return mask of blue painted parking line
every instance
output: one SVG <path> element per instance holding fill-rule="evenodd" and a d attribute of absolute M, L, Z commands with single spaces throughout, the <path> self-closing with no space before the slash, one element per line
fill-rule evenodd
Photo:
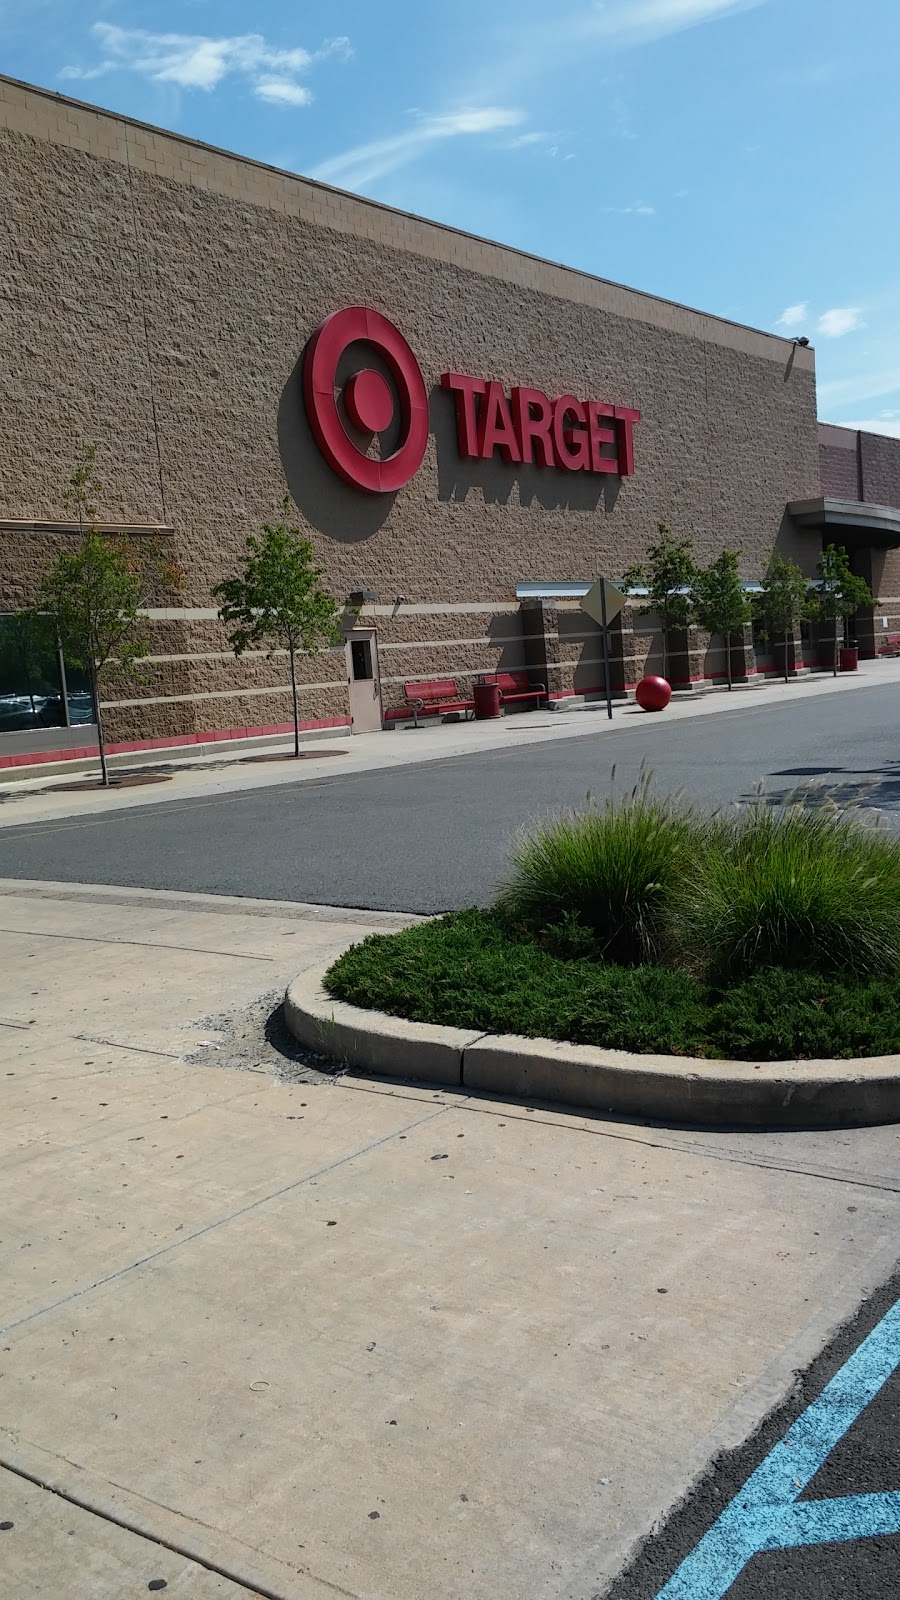
<path fill-rule="evenodd" d="M 900 1365 L 900 1300 L 888 1312 L 764 1460 L 659 1593 L 655 1600 L 722 1600 L 750 1559 L 766 1551 L 900 1534 L 900 1492 L 861 1495 L 799 1503 L 799 1498 L 839 1442 Z"/>

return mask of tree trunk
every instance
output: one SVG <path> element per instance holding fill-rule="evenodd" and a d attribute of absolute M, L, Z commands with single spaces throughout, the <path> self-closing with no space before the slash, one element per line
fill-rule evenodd
<path fill-rule="evenodd" d="M 299 722 L 298 701 L 296 681 L 295 650 L 292 640 L 289 645 L 290 670 L 294 727 L 294 756 L 299 758 Z"/>
<path fill-rule="evenodd" d="M 661 613 L 662 629 L 662 677 L 668 682 L 668 616 L 666 610 Z"/>
<path fill-rule="evenodd" d="M 834 639 L 833 662 L 833 675 L 836 679 L 838 673 L 839 640 L 838 623 L 837 615 L 834 620 Z"/>
<path fill-rule="evenodd" d="M 732 691 L 733 685 L 731 647 L 732 634 L 729 630 L 725 636 L 728 691 Z"/>
<path fill-rule="evenodd" d="M 786 684 L 789 682 L 789 637 L 787 628 L 785 628 L 784 635 L 784 680 Z"/>
<path fill-rule="evenodd" d="M 99 755 L 101 767 L 102 783 L 104 787 L 110 787 L 110 778 L 107 761 L 104 728 L 101 708 L 98 677 L 96 667 L 92 664 L 89 674 L 93 701 L 93 705 L 97 728 Z"/>

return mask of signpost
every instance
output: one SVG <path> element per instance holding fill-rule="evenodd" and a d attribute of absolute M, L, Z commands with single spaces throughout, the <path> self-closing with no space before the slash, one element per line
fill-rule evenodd
<path fill-rule="evenodd" d="M 604 683 L 608 718 L 612 720 L 612 708 L 608 627 L 626 604 L 626 596 L 606 578 L 599 578 L 580 602 L 580 607 L 591 619 L 599 624 L 601 629 L 604 670 Z"/>

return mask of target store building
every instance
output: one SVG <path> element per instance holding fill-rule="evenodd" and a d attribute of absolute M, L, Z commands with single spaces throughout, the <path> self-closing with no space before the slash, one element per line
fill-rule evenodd
<path fill-rule="evenodd" d="M 860 645 L 873 654 L 883 625 L 900 625 L 900 469 L 882 461 L 878 505 L 868 504 L 861 472 L 849 482 L 846 441 L 819 438 L 812 350 L 580 273 L 4 78 L 0 82 L 0 150 L 4 244 L 0 467 L 0 765 L 70 757 L 91 747 L 91 697 L 57 660 L 34 662 L 17 642 L 14 613 L 30 602 L 46 557 L 75 534 L 62 492 L 83 443 L 96 443 L 103 525 L 163 544 L 186 578 L 148 605 L 151 648 L 140 681 L 107 682 L 103 707 L 110 741 L 128 750 L 279 734 L 292 718 L 285 659 L 260 652 L 235 660 L 217 616 L 211 588 L 238 565 L 247 535 L 278 514 L 286 486 L 345 617 L 346 644 L 302 661 L 301 714 L 309 730 L 390 727 L 411 680 L 453 678 L 465 696 L 481 673 L 525 671 L 557 701 L 604 690 L 599 631 L 578 608 L 578 598 L 598 575 L 613 577 L 643 557 L 660 520 L 692 539 L 700 561 L 737 547 L 746 580 L 759 579 L 775 546 L 812 573 L 824 538 L 847 544 L 883 602 Z M 629 604 L 612 629 L 611 686 L 622 694 L 659 658 L 658 620 Z M 725 669 L 721 642 L 691 635 L 672 672 L 687 684 L 713 680 Z M 770 665 L 747 638 L 738 669 L 751 674 Z"/>

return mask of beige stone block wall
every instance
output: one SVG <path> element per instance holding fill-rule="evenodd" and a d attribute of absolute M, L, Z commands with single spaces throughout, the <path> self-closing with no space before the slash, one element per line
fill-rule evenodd
<path fill-rule="evenodd" d="M 709 560 L 726 544 L 741 548 L 744 576 L 759 576 L 774 544 L 807 562 L 809 541 L 785 523 L 785 503 L 820 492 L 813 355 L 774 338 L 437 226 L 140 125 L 0 80 L 0 158 L 4 173 L 0 335 L 12 356 L 0 368 L 4 437 L 0 458 L 0 518 L 62 517 L 62 489 L 82 441 L 98 443 L 104 519 L 172 526 L 172 551 L 188 575 L 178 608 L 210 609 L 212 585 L 237 564 L 247 535 L 277 513 L 287 483 L 334 596 L 374 588 L 387 705 L 403 676 L 470 674 L 510 663 L 517 650 L 516 584 L 529 580 L 570 581 L 617 574 L 643 555 L 660 519 L 693 538 L 698 559 Z M 431 432 L 421 472 L 395 496 L 368 497 L 338 480 L 319 456 L 303 412 L 299 384 L 304 345 L 324 315 L 354 302 L 372 305 L 400 326 L 418 357 L 430 396 Z M 447 368 L 640 407 L 635 476 L 623 481 L 458 459 L 451 399 L 438 383 Z M 154 623 L 154 654 L 193 654 L 183 701 L 117 710 L 121 726 L 166 721 L 182 731 L 283 721 L 288 713 L 259 664 L 199 660 L 228 647 L 218 622 L 188 616 Z M 0 608 L 14 608 L 28 598 L 43 545 L 2 534 Z M 588 640 L 562 639 L 550 687 L 573 687 L 597 670 Z M 346 690 L 324 689 L 307 702 L 346 714 Z M 494 607 L 486 613 L 433 607 Z"/>

